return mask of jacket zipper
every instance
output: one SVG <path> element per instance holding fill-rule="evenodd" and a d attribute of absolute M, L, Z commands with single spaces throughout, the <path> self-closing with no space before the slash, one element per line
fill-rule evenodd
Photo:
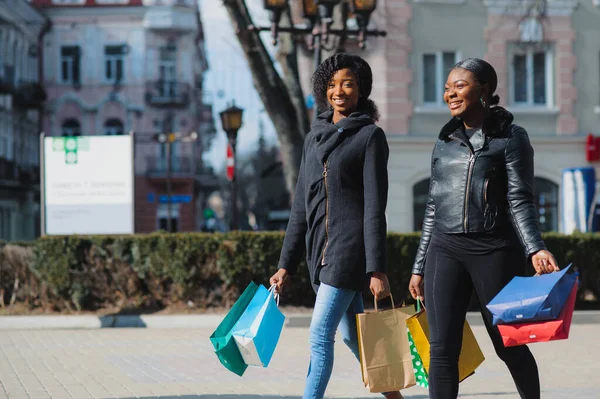
<path fill-rule="evenodd" d="M 487 193 L 489 182 L 489 178 L 485 180 L 484 185 L 484 191 L 483 196 L 484 202 L 484 206 L 487 206 Z"/>
<path fill-rule="evenodd" d="M 325 197 L 326 202 L 325 203 L 326 207 L 325 222 L 325 244 L 323 249 L 321 265 L 325 265 L 326 264 L 325 259 L 328 243 L 328 210 L 329 206 L 328 195 L 327 172 L 328 172 L 327 167 L 327 162 L 325 162 L 323 172 L 325 191 L 326 199 Z"/>
<path fill-rule="evenodd" d="M 470 153 L 469 160 L 469 165 L 467 178 L 467 182 L 465 191 L 464 212 L 464 232 L 468 234 L 468 222 L 469 200 L 469 194 L 472 175 L 473 171 L 475 154 L 469 149 Z"/>

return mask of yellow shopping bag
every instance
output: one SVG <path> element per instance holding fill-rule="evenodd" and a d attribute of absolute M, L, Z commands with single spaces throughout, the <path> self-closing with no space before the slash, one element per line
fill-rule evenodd
<path fill-rule="evenodd" d="M 463 332 L 462 348 L 459 358 L 459 381 L 463 381 L 468 377 L 473 374 L 477 367 L 482 364 L 485 358 L 467 321 L 465 320 Z M 425 369 L 429 374 L 430 358 L 429 329 L 427 319 L 426 311 L 420 309 L 421 304 L 419 299 L 417 302 L 417 313 L 407 319 L 406 323 L 415 343 L 415 345 L 425 367 Z"/>
<path fill-rule="evenodd" d="M 370 392 L 382 392 L 395 391 L 416 385 L 416 381 L 412 363 L 412 359 L 406 327 L 406 320 L 415 313 L 413 307 L 402 307 L 379 311 L 375 300 L 375 312 L 357 314 L 357 327 L 361 369 L 363 382 Z"/>

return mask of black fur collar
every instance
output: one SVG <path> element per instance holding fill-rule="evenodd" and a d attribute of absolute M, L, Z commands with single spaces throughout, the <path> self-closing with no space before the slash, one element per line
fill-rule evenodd
<path fill-rule="evenodd" d="M 504 108 L 499 106 L 496 106 L 491 108 L 488 115 L 483 123 L 482 130 L 485 135 L 489 137 L 503 137 L 507 134 L 509 126 L 511 125 L 514 118 L 512 114 Z M 465 129 L 461 119 L 454 117 L 440 130 L 439 138 L 446 141 L 452 133 L 459 129 Z"/>

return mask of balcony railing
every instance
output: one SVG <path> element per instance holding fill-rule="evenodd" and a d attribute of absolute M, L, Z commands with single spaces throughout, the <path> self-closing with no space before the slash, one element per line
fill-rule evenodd
<path fill-rule="evenodd" d="M 195 173 L 195 166 L 192 157 L 178 157 L 172 159 L 171 168 L 171 173 L 172 177 L 192 177 Z M 166 177 L 168 171 L 166 158 L 153 156 L 146 157 L 146 174 L 151 177 Z"/>
<path fill-rule="evenodd" d="M 146 101 L 150 106 L 164 108 L 185 108 L 189 106 L 190 102 L 190 87 L 188 84 L 175 81 L 159 80 L 155 81 L 147 82 L 146 87 Z"/>
<path fill-rule="evenodd" d="M 199 186 L 215 188 L 220 185 L 213 169 L 202 165 L 201 163 L 196 163 L 192 157 L 187 156 L 185 157 L 179 157 L 173 160 L 171 171 L 171 178 L 193 178 Z M 167 163 L 164 157 L 150 156 L 146 158 L 146 176 L 150 178 L 159 179 L 166 179 L 167 175 Z"/>
<path fill-rule="evenodd" d="M 46 100 L 47 98 L 46 92 L 43 86 L 39 82 L 34 82 L 20 81 L 14 96 L 13 100 L 16 105 L 24 108 L 31 109 L 39 108 Z"/>

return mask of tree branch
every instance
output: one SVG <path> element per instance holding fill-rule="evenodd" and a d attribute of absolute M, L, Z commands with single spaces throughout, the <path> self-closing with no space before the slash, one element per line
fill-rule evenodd
<path fill-rule="evenodd" d="M 254 85 L 276 130 L 279 140 L 282 160 L 284 167 L 286 186 L 289 192 L 293 195 L 297 178 L 302 152 L 303 137 L 305 132 L 302 128 L 302 121 L 298 116 L 297 109 L 284 82 L 277 72 L 269 55 L 257 32 L 248 30 L 247 26 L 252 25 L 252 20 L 244 0 L 224 0 L 224 5 L 227 10 L 237 37 L 244 52 L 246 60 L 253 76 Z"/>

